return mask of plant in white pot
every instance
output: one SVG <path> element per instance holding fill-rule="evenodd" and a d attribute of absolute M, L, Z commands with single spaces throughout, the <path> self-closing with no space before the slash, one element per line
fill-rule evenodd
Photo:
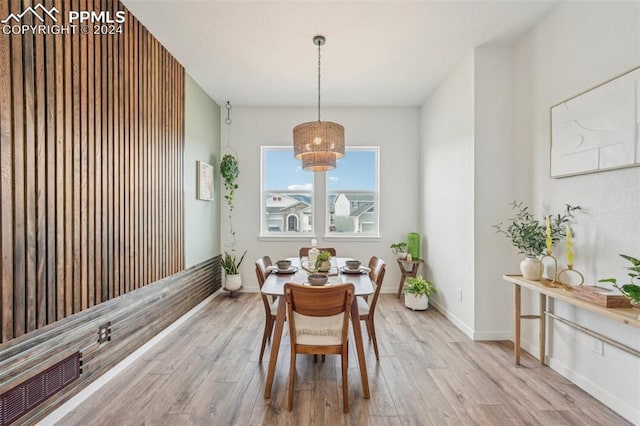
<path fill-rule="evenodd" d="M 404 289 L 405 295 L 405 306 L 413 310 L 424 310 L 428 309 L 429 296 L 437 291 L 433 283 L 424 279 L 422 276 L 418 275 L 417 277 L 411 277 L 406 280 Z"/>
<path fill-rule="evenodd" d="M 225 290 L 230 291 L 235 291 L 239 289 L 242 285 L 241 274 L 240 276 L 239 268 L 247 252 L 245 251 L 238 261 L 236 261 L 236 256 L 232 254 L 225 252 L 225 255 L 221 261 L 221 265 L 225 273 Z"/>
<path fill-rule="evenodd" d="M 406 259 L 407 255 L 407 243 L 403 241 L 389 245 L 392 250 L 395 256 L 400 259 Z"/>
<path fill-rule="evenodd" d="M 546 247 L 549 253 L 552 244 L 566 237 L 566 228 L 575 210 L 581 210 L 580 206 L 572 206 L 567 204 L 564 214 L 553 215 L 549 217 L 550 239 L 547 247 L 547 226 L 544 221 L 538 221 L 523 203 L 514 201 L 511 205 L 515 215 L 507 222 L 494 225 L 496 232 L 504 234 L 518 251 L 527 257 L 520 263 L 521 272 L 524 278 L 537 281 L 541 279 L 543 267 L 540 258 Z"/>

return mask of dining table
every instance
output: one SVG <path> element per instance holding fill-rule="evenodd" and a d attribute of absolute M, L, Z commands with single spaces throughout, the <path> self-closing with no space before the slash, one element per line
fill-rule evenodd
<path fill-rule="evenodd" d="M 267 295 L 278 297 L 279 301 L 272 339 L 267 379 L 264 396 L 267 400 L 271 394 L 282 335 L 286 316 L 286 303 L 284 297 L 284 283 L 292 282 L 302 284 L 308 284 L 307 276 L 310 272 L 306 258 L 293 257 L 286 259 L 291 261 L 291 267 L 282 271 L 274 269 L 266 279 L 262 287 L 261 292 Z M 332 257 L 331 262 L 331 268 L 328 274 L 328 281 L 326 285 L 333 285 L 345 283 L 353 283 L 355 296 L 365 296 L 373 294 L 374 290 L 373 284 L 367 272 L 368 268 L 362 267 L 358 270 L 353 271 L 345 268 L 345 261 L 353 259 L 344 257 Z M 364 398 L 370 398 L 370 393 L 364 351 L 363 341 L 358 309 L 355 299 L 351 306 L 351 320 L 362 384 Z"/>

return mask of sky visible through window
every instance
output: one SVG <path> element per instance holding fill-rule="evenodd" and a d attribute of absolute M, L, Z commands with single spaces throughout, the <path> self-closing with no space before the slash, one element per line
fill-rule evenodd
<path fill-rule="evenodd" d="M 376 189 L 375 166 L 375 152 L 370 150 L 364 151 L 355 150 L 351 151 L 347 150 L 344 158 L 338 160 L 336 169 L 327 172 L 327 183 L 329 191 L 344 190 L 355 190 L 372 191 Z M 265 189 L 268 191 L 289 189 L 294 190 L 311 190 L 314 178 L 313 173 L 302 170 L 301 162 L 293 157 L 293 149 L 286 150 L 266 150 L 265 155 Z"/>

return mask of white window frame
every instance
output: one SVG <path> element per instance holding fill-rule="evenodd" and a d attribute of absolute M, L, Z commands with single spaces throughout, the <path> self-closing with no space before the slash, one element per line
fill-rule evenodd
<path fill-rule="evenodd" d="M 328 196 L 329 192 L 328 185 L 328 174 L 325 172 L 324 194 L 325 226 L 323 239 L 327 241 L 336 240 L 363 240 L 380 239 L 380 176 L 380 146 L 350 146 L 345 148 L 346 151 L 375 151 L 375 181 L 376 188 L 374 198 L 374 203 L 375 231 L 367 234 L 352 232 L 353 233 L 329 232 L 330 220 L 329 203 Z"/>

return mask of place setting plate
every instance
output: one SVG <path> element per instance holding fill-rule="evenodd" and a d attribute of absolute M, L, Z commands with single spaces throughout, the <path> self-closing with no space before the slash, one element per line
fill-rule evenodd
<path fill-rule="evenodd" d="M 344 266 L 340 268 L 340 272 L 344 274 L 351 274 L 360 275 L 365 274 L 368 272 L 367 271 L 361 268 L 354 269 L 350 269 L 345 266 Z"/>
<path fill-rule="evenodd" d="M 275 269 L 273 272 L 280 275 L 294 274 L 300 269 L 296 266 L 291 266 L 290 268 L 284 269 Z"/>

